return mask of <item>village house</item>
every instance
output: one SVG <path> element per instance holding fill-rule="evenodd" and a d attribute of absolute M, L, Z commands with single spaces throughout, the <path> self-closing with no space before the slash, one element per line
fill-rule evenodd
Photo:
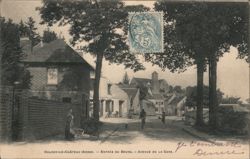
<path fill-rule="evenodd" d="M 29 96 L 35 98 L 40 99 L 44 99 L 53 101 L 57 101 L 65 103 L 80 104 L 80 107 L 75 110 L 74 111 L 78 118 L 81 116 L 88 117 L 88 113 L 87 112 L 89 103 L 90 81 L 90 72 L 94 70 L 91 65 L 90 65 L 62 39 L 58 39 L 53 41 L 49 43 L 42 43 L 42 42 L 31 49 L 29 40 L 26 38 L 22 38 L 21 43 L 23 50 L 26 55 L 22 62 L 27 68 L 31 75 L 31 83 L 29 92 Z"/>
<path fill-rule="evenodd" d="M 126 92 L 121 89 L 118 85 L 111 82 L 106 78 L 105 77 L 101 77 L 100 82 L 99 93 L 100 107 L 99 109 L 100 113 L 100 117 L 126 117 L 128 116 L 129 108 L 129 98 Z M 91 82 L 91 90 L 90 95 L 91 93 L 91 99 L 93 99 L 93 93 L 94 83 L 94 79 L 92 79 Z M 94 110 L 90 110 L 91 113 Z M 92 105 L 93 107 L 93 102 Z"/>
<path fill-rule="evenodd" d="M 183 114 L 184 109 L 185 111 L 186 96 L 180 95 L 178 95 L 174 93 L 174 94 L 165 99 L 165 105 L 166 115 L 173 116 L 182 116 Z"/>
<path fill-rule="evenodd" d="M 90 72 L 94 70 L 91 65 L 90 65 L 62 39 L 58 39 L 53 41 L 49 43 L 42 43 L 35 46 L 32 51 L 25 50 L 26 56 L 22 62 L 26 65 L 32 77 L 31 80 L 31 86 L 32 96 L 42 98 L 51 99 L 64 102 L 73 103 L 78 103 L 82 101 L 82 96 L 85 96 L 86 100 L 89 96 L 90 86 Z M 28 48 L 26 44 L 26 49 Z"/>
<path fill-rule="evenodd" d="M 118 84 L 118 85 L 121 89 L 127 93 L 129 100 L 128 99 L 129 112 L 131 115 L 134 114 L 139 114 L 141 110 L 140 99 L 140 92 L 139 88 L 133 87 L 129 86 L 131 85 L 122 84 Z"/>

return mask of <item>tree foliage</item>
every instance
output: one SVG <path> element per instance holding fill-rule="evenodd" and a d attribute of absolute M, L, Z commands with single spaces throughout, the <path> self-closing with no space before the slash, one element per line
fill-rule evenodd
<path fill-rule="evenodd" d="M 42 24 L 46 23 L 50 26 L 59 22 L 60 27 L 69 24 L 70 28 L 69 32 L 72 37 L 72 45 L 85 41 L 88 45 L 85 47 L 85 51 L 97 57 L 96 60 L 95 83 L 94 90 L 94 117 L 99 121 L 99 86 L 101 74 L 102 65 L 103 57 L 111 63 L 124 64 L 126 68 L 130 68 L 136 71 L 144 69 L 143 65 L 139 62 L 135 55 L 130 53 L 126 42 L 127 36 L 127 30 L 126 26 L 127 22 L 128 11 L 135 11 L 145 9 L 143 6 L 134 7 L 130 7 L 126 8 L 123 2 L 116 0 L 99 1 L 95 0 L 91 1 L 55 1 L 43 0 L 43 5 L 40 9 L 39 8 L 42 20 Z"/>
<path fill-rule="evenodd" d="M 6 20 L 5 18 L 1 17 L 0 18 L 0 31 L 1 47 L 2 51 L 0 52 L 1 62 L 1 84 L 4 85 L 13 86 L 15 82 L 19 82 L 20 84 L 19 88 L 29 88 L 30 84 L 30 78 L 31 78 L 30 74 L 26 69 L 21 63 L 20 61 L 21 61 L 24 55 L 20 46 L 20 38 L 19 38 L 21 33 L 19 30 L 19 26 L 16 24 L 11 21 L 13 20 Z"/>
<path fill-rule="evenodd" d="M 29 35 L 29 30 L 26 24 L 21 20 L 19 24 L 19 27 L 20 37 L 28 37 Z"/>
<path fill-rule="evenodd" d="M 209 83 L 211 95 L 210 93 L 211 110 L 210 115 L 215 114 L 216 109 L 212 109 L 217 104 L 216 93 L 216 63 L 223 54 L 229 51 L 230 46 L 236 47 L 239 51 L 239 58 L 248 59 L 247 40 L 248 22 L 248 5 L 245 3 L 205 3 L 191 2 L 175 3 L 163 1 L 157 1 L 154 8 L 158 11 L 163 11 L 165 14 L 164 18 L 165 44 L 165 52 L 162 54 L 147 55 L 146 59 L 159 66 L 164 69 L 167 67 L 169 69 L 173 72 L 176 71 L 183 71 L 187 67 L 196 64 L 197 66 L 197 88 L 199 91 L 198 95 L 201 95 L 196 99 L 199 101 L 197 107 L 197 112 L 201 112 L 203 93 L 203 73 L 206 69 L 206 66 L 209 62 L 209 75 L 210 81 Z M 201 117 L 196 119 L 202 119 L 201 115 Z"/>
<path fill-rule="evenodd" d="M 43 37 L 42 35 L 43 42 L 48 43 L 57 39 L 58 39 L 57 35 L 54 31 L 50 31 L 48 28 L 48 30 L 44 30 L 43 33 Z"/>
<path fill-rule="evenodd" d="M 44 0 L 43 3 L 44 4 L 42 8 L 40 8 L 40 13 L 43 20 L 42 24 L 46 23 L 50 26 L 58 22 L 60 26 L 70 24 L 70 34 L 72 37 L 72 41 L 71 41 L 73 45 L 80 42 L 84 41 L 88 42 L 88 46 L 85 47 L 86 51 L 95 55 L 99 52 L 104 52 L 104 58 L 112 63 L 124 64 L 126 68 L 131 68 L 137 71 L 144 68 L 138 61 L 136 57 L 128 52 L 128 47 L 126 44 L 126 26 L 127 20 L 128 10 L 135 11 L 136 7 L 131 7 L 125 8 L 123 3 L 119 1 L 110 1 L 112 0 L 98 2 L 92 1 L 52 1 Z"/>
<path fill-rule="evenodd" d="M 189 107 L 196 107 L 197 103 L 197 90 L 196 86 L 188 86 L 186 89 L 186 97 L 187 95 L 186 105 Z M 203 102 L 204 107 L 209 107 L 209 88 L 208 86 L 204 86 Z M 219 103 L 221 103 L 223 95 L 225 94 L 218 89 L 217 92 L 218 99 Z"/>
<path fill-rule="evenodd" d="M 179 42 L 180 40 L 184 46 L 189 49 L 196 48 L 200 50 L 199 52 L 203 51 L 206 57 L 212 53 L 217 51 L 217 56 L 222 56 L 222 54 L 228 51 L 231 45 L 236 47 L 239 51 L 241 56 L 239 57 L 247 56 L 247 38 L 248 24 L 246 23 L 248 20 L 248 7 L 246 3 L 196 3 L 182 3 L 180 4 L 176 3 L 158 2 L 154 5 L 156 9 L 165 11 L 166 15 L 166 20 L 170 25 L 174 25 L 174 29 Z"/>
<path fill-rule="evenodd" d="M 37 32 L 37 29 L 35 25 L 36 23 L 32 17 L 28 17 L 27 22 L 26 20 L 25 24 L 27 28 L 27 32 L 28 32 L 27 34 L 29 38 L 29 39 L 31 42 L 31 48 L 32 48 L 40 42 L 41 38 Z"/>

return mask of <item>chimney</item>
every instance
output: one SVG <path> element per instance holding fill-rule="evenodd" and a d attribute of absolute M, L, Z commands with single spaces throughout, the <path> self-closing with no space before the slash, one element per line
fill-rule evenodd
<path fill-rule="evenodd" d="M 25 54 L 32 53 L 32 49 L 31 42 L 27 36 L 24 36 L 20 37 L 20 47 L 22 48 L 23 52 L 27 53 Z"/>
<path fill-rule="evenodd" d="M 160 93 L 159 90 L 160 89 L 158 77 L 158 74 L 155 70 L 152 74 L 152 93 L 155 94 L 159 94 Z"/>
<path fill-rule="evenodd" d="M 20 46 L 22 47 L 30 43 L 30 41 L 28 37 L 24 36 L 22 37 L 20 37 Z"/>

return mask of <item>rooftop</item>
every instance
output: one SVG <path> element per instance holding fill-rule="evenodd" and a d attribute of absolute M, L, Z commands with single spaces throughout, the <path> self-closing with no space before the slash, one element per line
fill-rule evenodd
<path fill-rule="evenodd" d="M 178 103 L 184 98 L 186 97 L 184 96 L 177 96 L 168 104 L 170 104 L 174 105 Z"/>
<path fill-rule="evenodd" d="M 37 46 L 33 47 L 33 52 L 26 52 L 26 56 L 23 60 L 23 62 L 30 63 L 69 63 L 85 64 L 92 69 L 94 68 L 86 61 L 75 51 L 63 40 L 61 39 L 57 39 L 59 40 L 55 40 L 49 43 L 45 43 L 42 47 Z"/>

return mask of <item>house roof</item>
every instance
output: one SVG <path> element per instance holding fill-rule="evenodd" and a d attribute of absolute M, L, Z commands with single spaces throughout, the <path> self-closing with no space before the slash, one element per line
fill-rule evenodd
<path fill-rule="evenodd" d="M 160 94 L 153 94 L 148 96 L 147 95 L 148 99 L 164 99 L 164 97 Z"/>
<path fill-rule="evenodd" d="M 165 97 L 165 101 L 167 101 L 167 102 L 174 96 L 172 95 Z"/>
<path fill-rule="evenodd" d="M 120 83 L 118 84 L 117 84 L 122 90 L 126 92 L 128 96 L 132 97 L 132 101 L 136 95 L 138 91 L 138 88 L 135 87 L 127 84 Z"/>
<path fill-rule="evenodd" d="M 49 43 L 45 43 L 42 47 L 37 46 L 33 47 L 33 52 L 31 53 L 28 52 L 23 60 L 23 62 L 30 63 L 28 62 L 37 63 L 71 63 L 84 64 L 88 65 L 92 70 L 94 68 L 86 61 L 75 51 L 63 40 L 62 39 L 58 39 Z"/>
<path fill-rule="evenodd" d="M 136 77 L 132 78 L 136 81 L 139 86 L 145 85 L 149 83 L 151 83 L 152 80 L 151 79 L 143 78 L 134 78 Z"/>
<path fill-rule="evenodd" d="M 152 79 L 144 78 L 138 78 L 134 77 L 133 79 L 136 81 L 139 86 L 141 85 L 145 85 L 149 83 L 151 84 L 152 83 Z M 160 85 L 161 83 L 166 82 L 167 83 L 165 79 L 159 79 L 159 81 Z"/>
<path fill-rule="evenodd" d="M 235 112 L 250 112 L 247 108 L 242 106 L 238 104 L 221 104 L 220 103 L 219 108 L 225 108 L 233 110 Z"/>
<path fill-rule="evenodd" d="M 174 98 L 169 104 L 174 105 L 178 104 L 184 97 L 185 96 L 178 96 Z"/>
<path fill-rule="evenodd" d="M 128 97 L 129 95 L 132 99 L 133 100 L 134 99 L 138 91 L 138 89 L 136 88 L 120 88 L 128 94 Z"/>
<path fill-rule="evenodd" d="M 148 105 L 146 106 L 150 106 L 155 108 L 155 107 L 154 103 L 148 100 L 144 99 L 141 101 L 146 104 Z"/>

